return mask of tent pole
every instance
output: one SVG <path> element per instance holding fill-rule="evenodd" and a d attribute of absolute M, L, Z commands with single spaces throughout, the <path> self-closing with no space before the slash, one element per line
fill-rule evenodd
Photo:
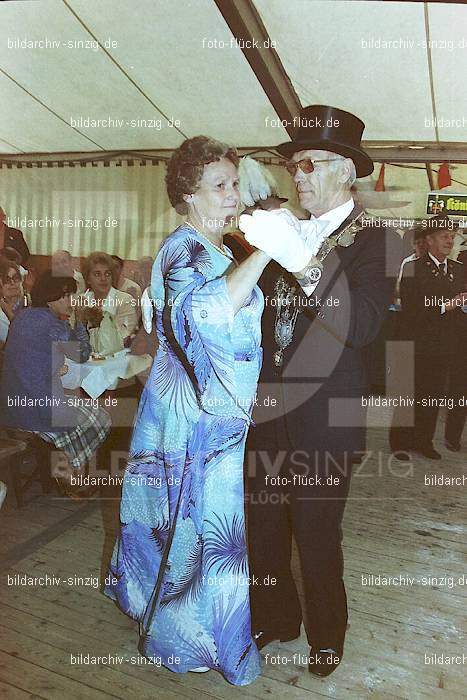
<path fill-rule="evenodd" d="M 293 136 L 294 127 L 293 120 L 299 113 L 301 106 L 299 98 L 286 72 L 257 10 L 251 0 L 214 0 L 225 21 L 229 27 L 239 48 L 241 49 L 279 118 L 284 122 L 284 126 L 289 136 Z"/>

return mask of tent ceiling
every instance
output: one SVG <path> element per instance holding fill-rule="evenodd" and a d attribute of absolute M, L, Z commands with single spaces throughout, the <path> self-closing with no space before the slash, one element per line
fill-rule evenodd
<path fill-rule="evenodd" d="M 4 108 L 0 113 L 0 153 L 78 152 L 174 148 L 187 136 L 205 133 L 243 147 L 272 145 L 288 138 L 283 126 L 267 127 L 277 117 L 255 75 L 233 37 L 213 0 L 70 0 L 40 0 L 36 2 L 9 2 L 0 4 L 2 35 L 0 86 Z M 467 112 L 460 76 L 467 74 L 467 48 L 432 48 L 430 57 L 423 43 L 427 37 L 424 3 L 326 0 L 253 0 L 302 104 L 329 103 L 359 114 L 366 123 L 365 140 L 383 142 L 466 142 L 465 129 L 426 125 L 434 116 L 447 120 L 462 119 Z M 467 6 L 429 3 L 427 11 L 431 41 L 466 41 Z M 9 48 L 7 40 L 45 40 L 61 42 L 59 48 Z M 104 42 L 109 39 L 117 44 L 107 49 L 65 48 L 64 42 Z M 403 40 L 415 42 L 411 48 L 380 49 L 369 43 L 376 41 Z M 121 120 L 119 126 L 86 127 L 80 119 L 109 119 Z M 180 121 L 178 129 L 165 126 L 167 116 Z M 208 42 L 224 42 L 225 48 L 208 48 Z M 147 126 L 132 126 L 131 120 L 147 120 Z M 433 91 L 430 82 L 429 57 L 432 65 Z"/>
<path fill-rule="evenodd" d="M 108 37 L 118 45 L 108 51 L 113 60 L 100 49 L 96 51 L 91 48 L 7 49 L 3 43 L 1 66 L 24 90 L 4 75 L 2 85 L 12 83 L 7 93 L 8 115 L 3 110 L 0 123 L 0 138 L 22 151 L 95 151 L 96 147 L 105 150 L 174 148 L 187 136 L 205 133 L 228 141 L 264 145 L 269 135 L 264 129 L 265 117 L 274 118 L 275 114 L 242 52 L 236 47 L 223 50 L 203 48 L 203 38 L 229 42 L 232 37 L 213 0 L 168 0 L 138 0 L 137 6 L 130 0 L 72 0 L 69 4 L 81 21 L 59 0 L 42 0 L 38 3 L 20 2 L 1 4 L 0 13 L 3 36 L 65 42 L 94 41 L 93 34 L 103 45 Z M 71 119 L 81 118 L 123 120 L 122 127 L 71 127 Z M 180 130 L 167 126 L 163 115 L 180 120 Z M 146 126 L 132 127 L 131 120 L 147 120 Z"/>
<path fill-rule="evenodd" d="M 365 138 L 369 140 L 434 140 L 434 130 L 423 130 L 423 115 L 431 115 L 431 106 L 426 51 L 383 50 L 366 48 L 362 43 L 374 40 L 410 36 L 416 43 L 424 40 L 423 5 L 408 3 L 402 13 L 398 3 L 364 2 L 310 2 L 296 0 L 297 9 L 293 14 L 282 0 L 257 0 L 256 4 L 271 38 L 276 40 L 283 64 L 303 104 L 321 103 L 335 105 L 359 115 L 366 124 Z M 407 59 L 411 60 L 411 71 L 410 90 L 407 89 Z"/>

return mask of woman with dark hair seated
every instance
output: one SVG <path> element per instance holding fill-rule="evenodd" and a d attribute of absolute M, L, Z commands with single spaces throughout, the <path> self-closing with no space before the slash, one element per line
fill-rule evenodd
<path fill-rule="evenodd" d="M 68 321 L 71 315 L 71 296 L 76 293 L 76 281 L 70 277 L 55 277 L 50 270 L 42 274 L 32 289 L 32 307 L 21 309 L 12 322 L 5 348 L 0 390 L 0 423 L 5 426 L 33 432 L 66 454 L 69 464 L 59 472 L 66 491 L 70 496 L 68 485 L 72 475 L 83 474 L 86 464 L 110 432 L 111 422 L 108 413 L 100 407 L 96 410 L 81 406 L 77 396 L 66 396 L 60 379 L 64 371 L 65 356 L 79 363 L 86 362 L 90 354 L 90 346 L 87 331 L 79 320 L 73 328 Z"/>

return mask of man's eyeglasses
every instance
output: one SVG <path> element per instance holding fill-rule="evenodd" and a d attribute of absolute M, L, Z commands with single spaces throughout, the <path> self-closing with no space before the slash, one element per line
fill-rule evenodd
<path fill-rule="evenodd" d="M 315 163 L 329 163 L 335 161 L 342 160 L 342 158 L 337 158 L 318 160 L 312 160 L 307 158 L 296 161 L 285 161 L 284 164 L 287 170 L 293 178 L 295 175 L 298 167 L 303 173 L 308 174 L 314 172 L 315 168 Z"/>
<path fill-rule="evenodd" d="M 5 284 L 17 284 L 21 282 L 21 276 L 16 274 L 16 275 L 11 276 L 7 275 L 3 276 L 2 279 Z"/>

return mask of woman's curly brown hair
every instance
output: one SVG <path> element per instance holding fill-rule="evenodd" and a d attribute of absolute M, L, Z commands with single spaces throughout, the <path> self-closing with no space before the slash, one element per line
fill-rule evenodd
<path fill-rule="evenodd" d="M 183 208 L 186 213 L 186 205 L 183 199 L 183 195 L 195 192 L 202 177 L 205 165 L 219 160 L 223 157 L 228 158 L 237 168 L 239 161 L 238 155 L 235 148 L 226 144 L 205 136 L 197 136 L 186 140 L 174 151 L 168 163 L 166 178 L 167 191 L 171 204 L 181 214 Z"/>

